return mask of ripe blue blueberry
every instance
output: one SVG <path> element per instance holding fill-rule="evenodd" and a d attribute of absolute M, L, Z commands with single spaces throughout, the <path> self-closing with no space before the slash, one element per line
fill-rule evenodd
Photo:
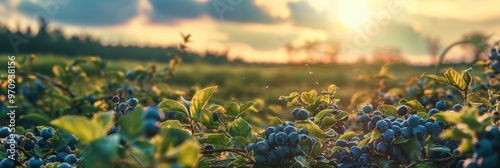
<path fill-rule="evenodd" d="M 384 120 L 380 120 L 376 123 L 376 127 L 380 132 L 384 132 L 388 129 L 388 125 L 386 121 Z"/>
<path fill-rule="evenodd" d="M 341 163 L 345 163 L 349 162 L 351 156 L 349 152 L 347 151 L 341 151 L 340 154 L 340 159 L 339 159 Z"/>
<path fill-rule="evenodd" d="M 378 116 L 373 116 L 371 120 L 371 123 L 375 124 L 379 121 L 384 119 L 382 117 L 377 115 Z"/>
<path fill-rule="evenodd" d="M 435 114 L 440 112 L 437 108 L 433 108 L 429 110 L 428 114 L 429 116 L 433 116 Z"/>
<path fill-rule="evenodd" d="M 354 146 L 358 146 L 358 143 L 355 141 L 349 141 L 347 147 L 350 148 Z"/>
<path fill-rule="evenodd" d="M 127 93 L 129 96 L 133 95 L 134 89 L 133 88 L 129 86 L 128 88 L 127 86 Z"/>
<path fill-rule="evenodd" d="M 449 148 L 450 150 L 454 150 L 458 148 L 458 144 L 459 145 L 457 141 L 451 140 L 449 140 L 445 142 L 445 146 Z"/>
<path fill-rule="evenodd" d="M 288 134 L 288 143 L 291 145 L 298 145 L 300 140 L 300 139 L 299 135 L 295 132 L 290 132 L 292 133 Z"/>
<path fill-rule="evenodd" d="M 412 136 L 412 133 L 409 127 L 404 127 L 400 129 L 401 133 L 401 134 L 403 138 L 408 139 Z"/>
<path fill-rule="evenodd" d="M 270 137 L 265 141 L 267 142 L 269 146 L 275 146 L 276 145 L 275 138 L 276 140 L 275 136 L 276 138 L 276 133 L 272 133 L 268 136 Z"/>
<path fill-rule="evenodd" d="M 138 104 L 138 99 L 134 98 L 130 98 L 127 103 L 129 104 L 127 105 L 130 105 L 132 107 L 136 107 Z"/>
<path fill-rule="evenodd" d="M 274 132 L 274 127 L 268 127 L 266 128 L 264 133 L 266 138 L 268 138 L 272 132 L 273 134 Z"/>
<path fill-rule="evenodd" d="M 217 112 L 212 112 L 212 117 L 214 122 L 220 121 L 219 120 L 219 116 Z"/>
<path fill-rule="evenodd" d="M 362 111 L 366 113 L 370 113 L 374 110 L 373 109 L 372 105 L 368 104 L 366 105 L 362 108 L 364 110 Z"/>
<path fill-rule="evenodd" d="M 407 114 L 408 114 L 409 109 L 406 105 L 402 105 L 398 107 L 397 110 L 398 115 L 403 116 Z"/>
<path fill-rule="evenodd" d="M 456 168 L 463 168 L 464 164 L 463 166 L 465 160 L 461 159 L 463 160 L 459 160 L 456 165 Z"/>
<path fill-rule="evenodd" d="M 158 109 L 158 108 L 153 107 L 149 107 L 143 114 L 143 118 L 146 119 L 152 119 L 158 121 L 162 121 L 162 118 L 159 110 Z"/>
<path fill-rule="evenodd" d="M 47 139 L 39 139 L 37 142 L 38 146 L 41 148 L 43 148 L 49 145 L 49 143 Z"/>
<path fill-rule="evenodd" d="M 290 155 L 290 150 L 288 146 L 284 145 L 280 145 L 276 148 L 276 152 L 277 156 L 282 158 L 286 157 Z"/>
<path fill-rule="evenodd" d="M 340 125 L 342 126 L 334 127 L 334 131 L 338 134 L 344 134 L 346 130 L 346 127 L 344 125 Z"/>
<path fill-rule="evenodd" d="M 204 146 L 204 150 L 214 150 L 215 148 L 212 144 L 208 144 Z"/>
<path fill-rule="evenodd" d="M 499 167 L 498 154 L 496 153 L 494 153 L 488 156 L 483 157 L 483 159 L 481 163 L 480 167 L 485 168 Z"/>
<path fill-rule="evenodd" d="M 370 130 L 370 131 L 374 129 L 375 127 L 375 126 L 370 120 L 367 125 L 368 125 L 368 130 Z"/>
<path fill-rule="evenodd" d="M 347 147 L 348 143 L 346 140 L 337 140 L 335 144 L 335 146 L 346 147 Z"/>
<path fill-rule="evenodd" d="M 309 112 L 306 110 L 302 109 L 298 111 L 297 116 L 297 120 L 307 120 L 309 117 Z"/>
<path fill-rule="evenodd" d="M 274 127 L 274 133 L 277 133 L 285 131 L 284 130 L 284 126 L 280 125 L 278 125 Z"/>
<path fill-rule="evenodd" d="M 413 135 L 418 138 L 420 139 L 424 138 L 423 137 L 426 133 L 427 132 L 424 126 L 420 125 L 416 126 L 418 127 L 413 128 Z"/>
<path fill-rule="evenodd" d="M 302 134 L 308 135 L 310 133 L 308 131 L 302 128 L 301 127 L 298 131 L 299 135 Z"/>
<path fill-rule="evenodd" d="M 294 156 L 296 156 L 300 154 L 301 153 L 301 149 L 299 145 L 291 145 L 289 146 L 290 150 L 290 154 Z"/>
<path fill-rule="evenodd" d="M 296 108 L 292 110 L 292 115 L 294 119 L 297 119 L 297 113 L 302 109 L 298 108 Z"/>
<path fill-rule="evenodd" d="M 5 168 L 14 168 L 15 166 L 15 164 L 13 160 L 6 158 L 4 158 L 0 163 L 0 167 Z"/>
<path fill-rule="evenodd" d="M 58 151 L 57 150 L 58 154 L 60 152 L 70 153 L 71 151 L 70 152 L 70 147 L 67 145 L 65 146 L 61 149 Z"/>
<path fill-rule="evenodd" d="M 383 113 L 381 111 L 377 110 L 376 109 L 373 113 L 373 116 L 383 116 Z"/>
<path fill-rule="evenodd" d="M 358 121 L 362 123 L 368 123 L 366 122 L 370 121 L 370 117 L 366 114 L 363 114 L 359 116 L 358 117 Z"/>
<path fill-rule="evenodd" d="M 460 104 L 455 104 L 452 108 L 453 111 L 458 112 L 464 107 Z"/>
<path fill-rule="evenodd" d="M 65 158 L 65 157 L 69 155 L 69 153 L 64 152 L 60 152 L 56 154 L 56 160 L 59 162 L 64 162 Z"/>
<path fill-rule="evenodd" d="M 255 153 L 264 155 L 269 151 L 269 147 L 268 144 L 263 141 L 260 141 L 256 143 L 254 148 L 255 152 Z"/>
<path fill-rule="evenodd" d="M 71 165 L 76 163 L 78 161 L 77 157 L 73 154 L 70 154 L 66 156 L 64 160 L 65 163 L 71 164 Z"/>
<path fill-rule="evenodd" d="M 288 134 L 293 133 L 291 132 L 296 132 L 295 127 L 291 126 L 286 126 L 284 130 L 285 133 Z"/>
<path fill-rule="evenodd" d="M 286 157 L 284 158 L 282 158 L 278 159 L 278 167 L 289 167 L 290 159 L 291 158 Z"/>
<path fill-rule="evenodd" d="M 125 111 L 127 108 L 127 104 L 125 102 L 121 102 L 118 106 L 117 109 L 120 111 Z"/>
<path fill-rule="evenodd" d="M 391 128 L 395 135 L 395 136 L 400 135 L 400 127 L 397 125 L 392 125 Z"/>
<path fill-rule="evenodd" d="M 130 107 L 126 109 L 124 113 L 124 115 L 126 115 L 134 111 L 135 109 L 135 107 Z"/>
<path fill-rule="evenodd" d="M 434 122 L 426 122 L 424 126 L 426 130 L 427 135 L 428 134 L 432 134 L 433 130 L 433 126 L 434 128 L 433 123 Z"/>
<path fill-rule="evenodd" d="M 385 154 L 384 155 L 388 153 L 388 147 L 387 143 L 383 142 L 381 142 L 377 144 L 377 146 L 376 151 L 381 154 Z"/>
<path fill-rule="evenodd" d="M 276 134 L 275 140 L 276 144 L 281 145 L 286 145 L 287 141 L 288 141 L 288 137 L 286 133 L 282 132 L 280 132 Z"/>
<path fill-rule="evenodd" d="M 272 150 L 271 152 L 267 153 L 266 157 L 265 158 L 265 163 L 271 166 L 273 166 L 277 165 L 278 155 L 277 157 L 276 150 Z"/>
<path fill-rule="evenodd" d="M 492 153 L 493 151 L 493 146 L 490 140 L 482 139 L 474 145 L 474 150 L 480 158 L 481 157 L 486 156 Z"/>
<path fill-rule="evenodd" d="M 47 140 L 51 138 L 52 138 L 53 134 L 52 130 L 46 127 L 47 128 L 43 128 L 41 132 L 40 133 L 40 134 L 42 138 Z"/>
<path fill-rule="evenodd" d="M 442 101 L 438 101 L 435 106 L 435 108 L 436 108 L 441 111 L 443 111 L 447 110 L 447 106 L 446 102 Z"/>
<path fill-rule="evenodd" d="M 446 122 L 445 122 L 441 120 L 436 120 L 433 125 L 433 128 L 436 128 L 445 129 L 447 126 Z"/>
<path fill-rule="evenodd" d="M 250 152 L 254 150 L 255 144 L 256 143 L 250 143 L 247 148 L 247 152 Z"/>
<path fill-rule="evenodd" d="M 8 128 L 6 127 L 2 127 L 0 130 L 0 138 L 5 138 L 9 136 L 10 134 L 10 132 Z"/>
<path fill-rule="evenodd" d="M 44 163 L 43 159 L 39 157 L 32 157 L 32 159 L 31 157 L 27 163 L 27 166 L 30 168 L 41 168 L 41 167 Z"/>
<path fill-rule="evenodd" d="M 146 136 L 146 137 L 150 138 L 158 134 L 159 130 L 158 126 L 157 125 L 158 121 L 156 120 L 148 119 L 144 121 L 143 126 L 143 131 Z"/>
<path fill-rule="evenodd" d="M 362 153 L 358 159 L 358 164 L 362 166 L 368 166 L 369 162 L 369 155 L 365 153 L 363 153 L 363 155 Z"/>
<path fill-rule="evenodd" d="M 417 115 L 413 115 L 409 117 L 407 121 L 410 126 L 411 127 L 413 128 L 419 125 L 420 119 Z"/>
<path fill-rule="evenodd" d="M 357 146 L 352 146 L 350 149 L 351 154 L 353 159 L 357 160 L 361 155 L 362 153 L 361 148 Z"/>
<path fill-rule="evenodd" d="M 120 99 L 118 95 L 114 95 L 112 98 L 112 102 L 117 103 L 118 103 Z"/>
<path fill-rule="evenodd" d="M 383 134 L 383 140 L 386 142 L 390 142 L 394 139 L 396 134 L 395 133 L 392 129 L 387 129 Z"/>
<path fill-rule="evenodd" d="M 31 140 L 32 139 L 28 139 L 24 141 L 22 146 L 23 146 L 24 149 L 29 151 L 29 150 L 33 149 L 35 145 L 35 141 Z"/>

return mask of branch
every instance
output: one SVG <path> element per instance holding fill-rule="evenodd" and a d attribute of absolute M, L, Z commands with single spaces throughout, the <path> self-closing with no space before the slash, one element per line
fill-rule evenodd
<path fill-rule="evenodd" d="M 70 97 L 73 98 L 75 97 L 75 94 L 67 87 L 62 84 L 55 81 L 51 78 L 45 75 L 35 72 L 25 71 L 19 72 L 20 75 L 33 75 L 37 77 L 39 79 L 41 79 L 48 82 L 49 83 L 60 89 L 69 94 Z"/>
<path fill-rule="evenodd" d="M 473 155 L 471 152 L 470 154 L 466 154 L 454 156 L 444 158 L 434 159 L 423 159 L 416 162 L 407 166 L 407 168 L 415 167 L 416 166 L 421 163 L 430 162 L 442 162 L 447 161 L 453 159 L 461 158 L 466 157 L 472 157 Z"/>

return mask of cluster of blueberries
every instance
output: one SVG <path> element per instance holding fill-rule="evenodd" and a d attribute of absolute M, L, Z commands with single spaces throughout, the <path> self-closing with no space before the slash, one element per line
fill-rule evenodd
<path fill-rule="evenodd" d="M 487 168 L 500 167 L 500 129 L 496 126 L 492 126 L 489 130 L 477 136 L 478 142 L 473 146 L 474 152 L 474 157 L 470 159 L 464 160 L 460 160 L 457 164 L 457 168 L 460 167 L 460 168 L 464 167 L 469 168 Z"/>
<path fill-rule="evenodd" d="M 248 152 L 254 151 L 255 157 L 255 161 L 257 165 L 267 165 L 273 167 L 288 167 L 292 158 L 296 156 L 302 154 L 301 148 L 299 144 L 300 141 L 308 139 L 308 131 L 302 128 L 298 129 L 295 126 L 292 122 L 287 121 L 282 124 L 274 126 L 267 127 L 264 132 L 265 139 L 256 143 L 249 144 L 247 148 Z M 309 112 L 305 110 L 297 108 L 293 110 L 293 115 L 296 120 L 305 120 L 309 119 Z"/>
<path fill-rule="evenodd" d="M 45 93 L 46 89 L 45 85 L 39 80 L 35 80 L 34 83 L 34 88 L 31 87 L 27 85 L 23 85 L 21 88 L 20 92 L 30 103 L 34 104 L 40 99 L 41 95 L 42 95 Z"/>
<path fill-rule="evenodd" d="M 26 158 L 24 163 L 20 160 L 19 155 L 19 150 L 28 151 L 26 152 L 33 151 L 37 144 L 42 150 L 51 148 L 50 140 L 54 134 L 52 130 L 48 127 L 44 128 L 39 132 L 40 136 L 38 137 L 34 136 L 34 134 L 30 132 L 25 133 L 25 135 L 11 134 L 9 129 L 6 127 L 0 128 L 0 138 L 6 140 L 3 142 L 3 146 L 6 150 L 14 147 L 16 150 L 14 156 L 15 161 L 7 157 L 3 158 L 0 163 L 0 168 L 14 168 L 17 163 L 22 164 L 29 168 L 39 168 L 43 167 L 46 163 L 50 163 L 61 162 L 56 168 L 73 168 L 74 166 L 79 160 L 74 154 L 71 154 L 71 150 L 76 150 L 77 139 L 73 134 L 72 138 L 68 144 L 60 150 L 56 151 L 56 155 L 52 155 L 48 156 L 45 160 L 42 158 L 37 156 L 33 156 Z"/>
<path fill-rule="evenodd" d="M 492 61 L 490 65 L 490 67 L 494 72 L 495 73 L 491 75 L 494 76 L 496 76 L 494 75 L 499 73 L 500 73 L 500 54 L 499 54 L 497 49 L 493 48 L 492 48 L 489 57 L 488 55 L 488 59 Z"/>

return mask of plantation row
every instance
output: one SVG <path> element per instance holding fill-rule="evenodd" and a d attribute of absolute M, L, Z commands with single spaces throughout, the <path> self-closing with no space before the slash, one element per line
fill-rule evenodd
<path fill-rule="evenodd" d="M 370 94 L 353 96 L 350 102 L 361 102 L 357 108 L 348 110 L 337 105 L 340 100 L 335 98 L 335 93 L 341 90 L 335 85 L 329 85 L 326 90 L 295 92 L 278 97 L 292 110 L 285 112 L 294 119 L 286 122 L 278 117 L 270 117 L 265 127 L 258 127 L 263 118 L 253 115 L 265 108 L 257 101 L 243 102 L 230 101 L 219 105 L 210 101 L 211 96 L 216 93 L 217 86 L 208 87 L 197 91 L 187 100 L 179 93 L 170 89 L 163 81 L 165 77 L 172 73 L 172 69 L 158 70 L 153 67 L 132 69 L 126 72 L 107 71 L 98 57 L 90 57 L 69 62 L 65 67 L 53 66 L 54 79 L 29 70 L 35 59 L 31 56 L 16 61 L 17 73 L 16 103 L 18 107 L 15 130 L 9 127 L 8 102 L 1 103 L 0 137 L 2 144 L 0 148 L 0 168 L 27 167 L 31 168 L 102 167 L 269 167 L 466 167 L 499 167 L 500 149 L 499 108 L 499 85 L 500 57 L 496 49 L 491 49 L 490 60 L 479 62 L 476 67 L 459 72 L 451 68 L 446 70 L 443 76 L 424 74 L 419 80 L 409 82 L 405 88 L 384 88 L 382 81 L 388 72 L 385 66 L 375 81 L 381 85 Z M 101 72 L 102 79 L 91 83 L 80 65 L 87 63 L 94 64 Z M 2 95 L 7 95 L 7 74 L 2 74 Z M 485 74 L 481 76 L 471 76 L 470 70 L 480 70 L 483 66 Z"/>

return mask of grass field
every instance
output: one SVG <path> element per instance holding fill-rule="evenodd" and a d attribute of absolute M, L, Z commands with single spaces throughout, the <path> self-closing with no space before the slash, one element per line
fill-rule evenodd
<path fill-rule="evenodd" d="M 340 89 L 336 96 L 341 99 L 340 105 L 345 106 L 349 104 L 349 99 L 355 91 L 364 90 L 369 90 L 376 87 L 374 82 L 364 81 L 356 81 L 356 77 L 360 74 L 359 70 L 366 70 L 375 73 L 381 68 L 382 64 L 319 64 L 309 65 L 305 64 L 283 65 L 211 65 L 200 63 L 194 64 L 182 64 L 176 69 L 174 77 L 168 77 L 167 83 L 171 88 L 179 90 L 188 90 L 193 86 L 205 87 L 212 85 L 219 85 L 218 93 L 214 95 L 216 99 L 246 101 L 261 98 L 269 103 L 274 104 L 285 105 L 283 101 L 278 100 L 279 95 L 285 95 L 294 91 L 302 91 L 314 89 L 318 91 L 324 89 L 331 84 L 336 84 Z M 419 77 L 423 72 L 434 73 L 434 66 L 416 66 L 400 64 L 396 64 L 391 67 L 390 74 L 398 77 L 399 81 L 405 81 L 411 77 Z M 50 76 L 52 73 L 52 65 L 65 65 L 71 58 L 51 55 L 39 55 L 32 67 L 32 71 L 39 72 Z M 148 66 L 152 64 L 158 66 L 160 70 L 169 64 L 165 62 L 141 61 L 115 60 L 106 60 L 107 64 L 107 69 L 120 70 L 125 70 L 133 68 L 137 66 Z M 97 70 L 91 65 L 82 66 L 89 76 L 98 74 Z M 467 65 L 461 64 L 459 65 L 444 65 L 443 69 L 450 67 L 457 69 L 467 69 Z M 387 81 L 388 86 L 393 86 L 402 85 L 402 82 Z M 7 59 L 7 55 L 3 54 L 0 58 L 0 64 L 6 64 Z"/>

